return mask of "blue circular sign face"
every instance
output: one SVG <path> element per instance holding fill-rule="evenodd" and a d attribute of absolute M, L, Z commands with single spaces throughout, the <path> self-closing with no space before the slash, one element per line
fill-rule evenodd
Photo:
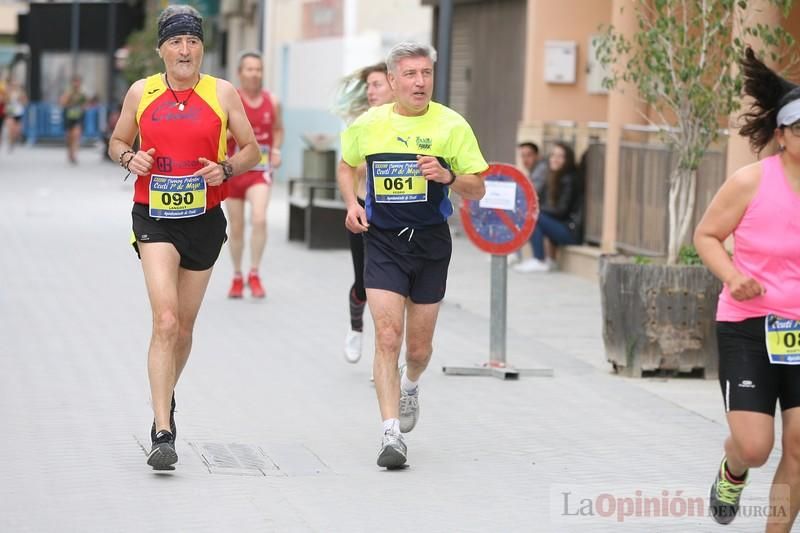
<path fill-rule="evenodd" d="M 494 163 L 483 174 L 487 193 L 481 201 L 465 200 L 461 208 L 461 216 L 465 231 L 473 243 L 481 250 L 496 255 L 504 255 L 514 252 L 526 243 L 533 232 L 539 212 L 538 200 L 532 182 L 514 166 L 501 163 Z"/>

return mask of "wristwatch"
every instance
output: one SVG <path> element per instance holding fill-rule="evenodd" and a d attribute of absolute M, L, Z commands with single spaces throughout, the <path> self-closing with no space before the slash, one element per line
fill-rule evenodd
<path fill-rule="evenodd" d="M 457 176 L 453 170 L 452 169 L 448 169 L 449 172 L 451 176 L 451 178 L 449 182 L 445 183 L 446 186 L 449 186 L 453 184 L 456 180 Z"/>
<path fill-rule="evenodd" d="M 224 177 L 223 181 L 226 181 L 233 176 L 233 172 L 234 173 L 232 164 L 228 160 L 224 160 L 218 163 L 223 167 Z"/>

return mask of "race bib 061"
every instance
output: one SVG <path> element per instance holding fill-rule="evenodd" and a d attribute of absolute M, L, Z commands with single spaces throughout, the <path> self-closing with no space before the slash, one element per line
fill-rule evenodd
<path fill-rule="evenodd" d="M 371 172 L 376 203 L 403 203 L 426 202 L 428 193 L 428 182 L 423 176 L 415 160 L 405 161 L 372 161 Z"/>

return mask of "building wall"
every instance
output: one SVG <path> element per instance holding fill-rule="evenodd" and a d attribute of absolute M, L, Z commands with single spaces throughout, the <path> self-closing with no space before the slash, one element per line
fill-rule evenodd
<path fill-rule="evenodd" d="M 265 86 L 275 92 L 282 101 L 286 135 L 282 154 L 285 161 L 276 176 L 280 179 L 302 176 L 302 155 L 306 145 L 303 136 L 317 136 L 330 140 L 334 148 L 338 149 L 338 137 L 344 123 L 330 112 L 337 87 L 342 77 L 361 67 L 381 60 L 392 45 L 399 40 L 414 39 L 429 42 L 432 22 L 431 8 L 421 6 L 419 0 L 273 0 L 267 3 L 264 55 L 267 64 L 265 70 Z"/>
<path fill-rule="evenodd" d="M 5 35 L 12 36 L 16 35 L 17 31 L 18 19 L 17 17 L 20 12 L 27 12 L 27 4 L 23 2 L 17 2 L 11 1 L 9 2 L 0 2 L 0 35 L 5 36 Z"/>
<path fill-rule="evenodd" d="M 790 12 L 788 17 L 785 20 L 783 25 L 784 29 L 790 33 L 799 44 L 800 42 L 800 5 L 795 1 L 795 5 Z M 800 83 L 800 77 L 798 77 L 798 71 L 795 67 L 793 71 L 794 76 L 792 80 L 796 83 Z M 797 49 L 795 46 L 795 53 L 797 53 Z"/>
<path fill-rule="evenodd" d="M 581 122 L 606 120 L 607 95 L 587 94 L 587 52 L 590 36 L 599 32 L 599 27 L 611 23 L 611 0 L 528 0 L 528 37 L 524 103 L 522 120 L 524 125 L 547 121 L 572 120 Z M 576 41 L 577 48 L 576 83 L 567 85 L 548 83 L 544 78 L 545 44 L 547 40 Z"/>
<path fill-rule="evenodd" d="M 420 0 L 381 0 L 377 2 L 373 0 L 354 0 L 356 7 L 355 31 L 357 34 L 369 32 L 379 32 L 390 46 L 402 40 L 414 40 L 426 43 L 431 43 L 433 19 L 433 7 L 420 5 Z"/>
<path fill-rule="evenodd" d="M 516 150 L 516 127 L 519 122 L 522 108 L 525 62 L 526 0 L 490 0 L 471 3 L 459 3 L 454 6 L 451 54 L 449 94 L 449 106 L 468 120 L 478 140 L 484 157 L 491 161 L 514 162 Z"/>

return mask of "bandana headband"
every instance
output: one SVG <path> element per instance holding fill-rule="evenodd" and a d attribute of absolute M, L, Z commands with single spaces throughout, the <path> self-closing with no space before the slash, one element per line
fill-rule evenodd
<path fill-rule="evenodd" d="M 165 41 L 173 37 L 181 35 L 190 35 L 199 38 L 202 43 L 203 39 L 202 19 L 190 14 L 181 13 L 175 15 L 164 21 L 159 25 L 158 32 L 158 47 L 160 48 Z"/>

